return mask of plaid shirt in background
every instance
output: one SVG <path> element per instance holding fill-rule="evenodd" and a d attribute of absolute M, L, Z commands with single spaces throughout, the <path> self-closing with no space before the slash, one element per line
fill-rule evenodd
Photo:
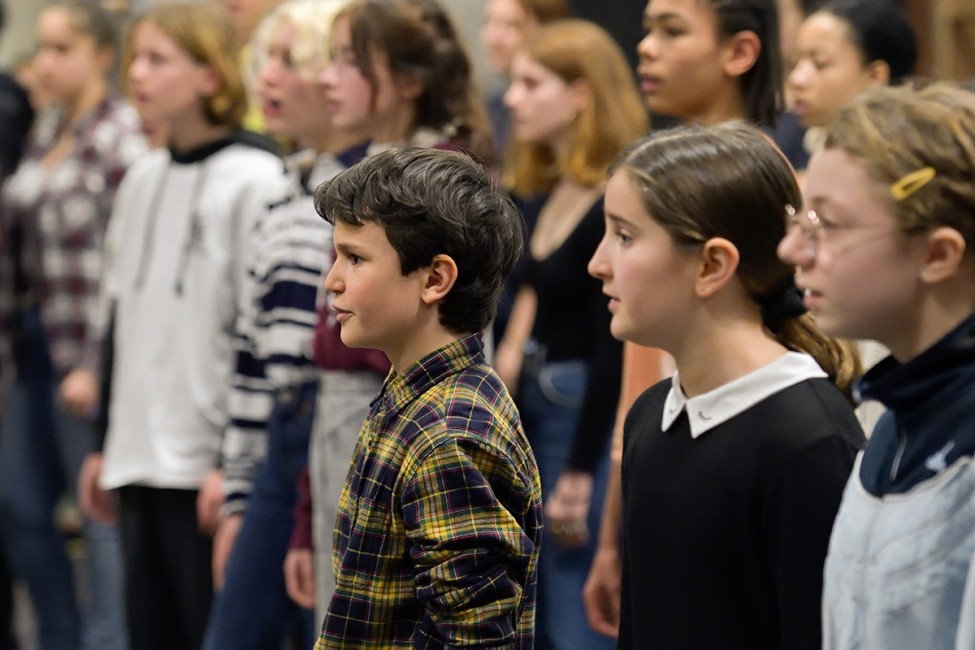
<path fill-rule="evenodd" d="M 119 100 L 105 99 L 71 127 L 76 137 L 70 153 L 49 168 L 41 163 L 57 142 L 62 118 L 56 109 L 42 116 L 31 136 L 26 153 L 15 175 L 8 179 L 2 194 L 3 232 L 14 235 L 5 244 L 0 293 L 0 323 L 5 337 L 13 337 L 15 346 L 18 313 L 39 305 L 55 370 L 59 377 L 81 365 L 97 372 L 100 342 L 89 338 L 89 327 L 99 322 L 99 284 L 101 276 L 104 238 L 116 190 L 128 166 L 148 148 L 136 112 Z"/>
<path fill-rule="evenodd" d="M 497 375 L 485 363 L 480 336 L 472 334 L 433 353 L 403 375 L 390 374 L 361 431 L 341 500 L 336 524 L 333 562 L 337 583 L 316 648 L 439 648 L 460 646 L 529 648 L 533 646 L 537 560 L 543 520 L 538 470 L 512 400 Z"/>

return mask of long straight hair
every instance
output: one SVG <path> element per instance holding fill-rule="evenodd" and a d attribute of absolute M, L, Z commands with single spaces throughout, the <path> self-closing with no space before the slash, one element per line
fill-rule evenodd
<path fill-rule="evenodd" d="M 503 182 L 516 193 L 524 196 L 549 190 L 565 175 L 583 186 L 595 187 L 604 181 L 607 168 L 625 146 L 645 133 L 648 127 L 646 111 L 623 52 L 607 32 L 593 23 L 578 18 L 549 23 L 533 32 L 519 50 L 569 84 L 582 80 L 588 85 L 592 100 L 575 115 L 568 137 L 569 152 L 559 169 L 556 165 L 555 154 L 547 144 L 511 141 Z"/>
<path fill-rule="evenodd" d="M 202 109 L 207 121 L 214 125 L 236 128 L 240 126 L 247 108 L 247 97 L 233 27 L 228 15 L 222 8 L 214 4 L 185 1 L 168 3 L 153 6 L 136 18 L 128 32 L 122 78 L 126 79 L 132 62 L 132 40 L 137 27 L 143 23 L 151 23 L 163 32 L 197 64 L 209 66 L 218 77 L 220 84 L 216 92 L 202 99 Z"/>

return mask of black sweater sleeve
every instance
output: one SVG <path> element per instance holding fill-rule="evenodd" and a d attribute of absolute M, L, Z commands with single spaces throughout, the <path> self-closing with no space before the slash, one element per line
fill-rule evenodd
<path fill-rule="evenodd" d="M 798 454 L 783 475 L 769 543 L 770 572 L 775 583 L 780 617 L 781 647 L 790 650 L 802 649 L 817 650 L 821 643 L 821 608 L 823 566 L 832 527 L 853 462 L 856 451 L 842 438 L 835 436 L 821 440 Z"/>

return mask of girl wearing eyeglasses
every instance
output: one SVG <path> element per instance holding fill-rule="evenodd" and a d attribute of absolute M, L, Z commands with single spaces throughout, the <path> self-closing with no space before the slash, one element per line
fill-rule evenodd
<path fill-rule="evenodd" d="M 975 575 L 972 571 L 975 551 L 975 398 L 975 315 L 975 260 L 966 243 L 975 239 L 975 95 L 942 85 L 918 91 L 905 88 L 871 90 L 840 112 L 826 132 L 825 149 L 813 156 L 806 176 L 805 207 L 797 211 L 778 251 L 782 259 L 798 268 L 797 283 L 820 326 L 831 335 L 878 340 L 892 352 L 859 381 L 858 392 L 887 406 L 852 474 L 835 523 L 825 569 L 824 594 L 824 648 L 945 649 L 975 647 Z"/>
<path fill-rule="evenodd" d="M 607 182 L 604 238 L 589 264 L 590 273 L 603 282 L 614 337 L 670 352 L 677 372 L 640 395 L 626 418 L 622 467 L 623 521 L 622 594 L 618 648 L 819 648 L 822 569 L 833 519 L 863 436 L 848 399 L 849 384 L 860 368 L 849 348 L 823 336 L 805 314 L 789 266 L 776 259 L 776 244 L 785 231 L 783 209 L 801 201 L 793 171 L 779 150 L 757 129 L 737 122 L 713 127 L 682 128 L 641 141 L 623 154 Z"/>

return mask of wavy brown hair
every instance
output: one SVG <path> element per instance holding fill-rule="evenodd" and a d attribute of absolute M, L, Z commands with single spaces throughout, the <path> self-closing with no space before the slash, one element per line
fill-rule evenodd
<path fill-rule="evenodd" d="M 447 12 L 437 0 L 355 0 L 338 13 L 336 20 L 349 20 L 353 52 L 357 65 L 375 93 L 377 83 L 374 70 L 376 53 L 384 54 L 393 76 L 418 82 L 423 89 L 416 101 L 416 116 L 413 129 L 424 127 L 456 134 L 463 149 L 485 162 L 493 158 L 488 122 L 482 95 L 474 79 L 472 63 Z"/>

